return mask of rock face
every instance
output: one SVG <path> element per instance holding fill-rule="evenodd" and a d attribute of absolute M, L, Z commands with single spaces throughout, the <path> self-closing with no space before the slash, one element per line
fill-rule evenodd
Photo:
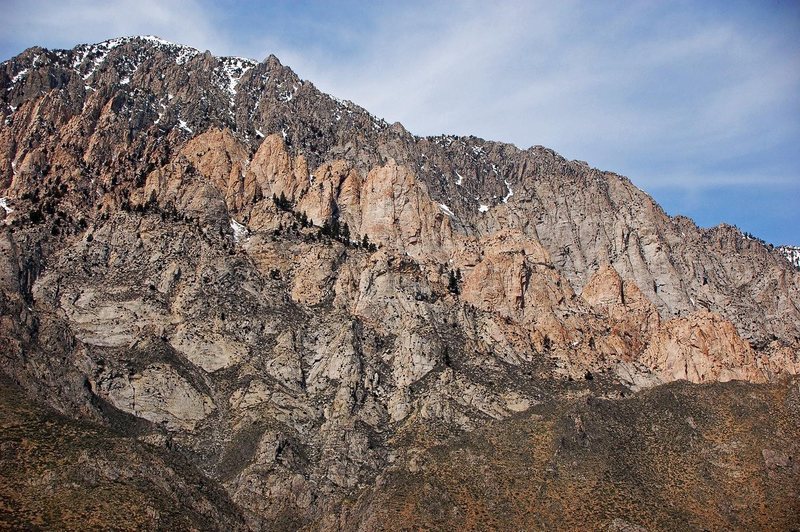
<path fill-rule="evenodd" d="M 682 379 L 697 383 L 711 381 L 746 380 L 753 382 L 764 382 L 765 374 L 757 367 L 755 354 L 752 348 L 738 336 L 733 325 L 715 314 L 704 310 L 687 316 L 670 320 L 654 335 L 649 346 L 642 355 L 642 360 L 650 367 L 658 370 L 666 381 Z"/>
<path fill-rule="evenodd" d="M 587 394 L 612 400 L 671 380 L 781 382 L 800 371 L 800 275 L 781 252 L 728 226 L 704 230 L 684 218 L 671 218 L 626 179 L 536 147 L 527 150 L 471 137 L 416 137 L 354 105 L 327 97 L 272 57 L 262 62 L 214 56 L 148 36 L 52 51 L 34 47 L 0 66 L 0 329 L 4 372 L 31 394 L 67 415 L 89 420 L 185 456 L 227 492 L 250 528 L 331 528 L 369 525 L 356 514 L 381 487 L 381 472 L 396 466 L 418 474 L 421 453 L 487 425 L 528 415 L 536 405 L 568 402 Z M 769 454 L 770 472 L 785 461 L 782 454 Z"/>

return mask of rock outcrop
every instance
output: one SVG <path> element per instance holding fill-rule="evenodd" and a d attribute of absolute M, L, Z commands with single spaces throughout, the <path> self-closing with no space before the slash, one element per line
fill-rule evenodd
<path fill-rule="evenodd" d="M 672 319 L 664 324 L 652 338 L 649 346 L 642 355 L 642 362 L 660 373 L 665 381 L 682 380 L 698 383 L 712 381 L 744 380 L 754 382 L 762 382 L 766 380 L 766 374 L 756 365 L 756 357 L 752 347 L 740 338 L 732 324 L 715 314 L 705 311 L 700 311 L 684 317 Z"/>

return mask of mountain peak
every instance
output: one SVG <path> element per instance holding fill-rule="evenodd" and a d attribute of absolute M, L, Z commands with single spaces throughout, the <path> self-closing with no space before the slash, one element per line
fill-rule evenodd
<path fill-rule="evenodd" d="M 271 68 L 274 67 L 283 67 L 283 66 L 278 57 L 273 54 L 269 54 L 265 61 Z"/>
<path fill-rule="evenodd" d="M 779 251 L 728 226 L 704 231 L 685 218 L 671 218 L 630 181 L 536 146 L 526 150 L 472 136 L 419 137 L 375 117 L 357 105 L 325 95 L 270 55 L 263 61 L 217 56 L 151 36 L 134 36 L 63 50 L 32 49 L 0 65 L 0 340 L 4 371 L 27 390 L 72 416 L 90 418 L 197 465 L 231 502 L 226 506 L 256 520 L 251 528 L 381 528 L 381 509 L 401 508 L 406 519 L 424 509 L 460 523 L 431 521 L 418 529 L 498 528 L 480 516 L 529 515 L 531 499 L 552 491 L 555 520 L 571 514 L 560 502 L 585 500 L 586 487 L 628 498 L 606 463 L 617 464 L 632 486 L 654 485 L 641 500 L 620 510 L 601 504 L 572 527 L 607 529 L 609 517 L 664 507 L 648 494 L 664 491 L 663 475 L 641 477 L 642 471 L 698 471 L 685 457 L 719 457 L 719 437 L 709 426 L 750 434 L 777 434 L 773 426 L 750 430 L 741 424 L 740 405 L 759 388 L 789 414 L 781 379 L 800 370 L 800 275 Z M 780 420 L 787 436 L 772 443 L 742 443 L 737 475 L 774 498 L 790 481 L 799 428 Z M 515 478 L 532 489 L 510 507 L 506 495 L 518 489 L 502 467 L 489 475 L 481 459 L 471 478 L 462 477 L 466 436 L 484 429 L 494 444 L 509 444 L 503 462 L 524 461 Z M 784 499 L 697 502 L 693 509 L 720 504 L 727 522 L 649 520 L 664 528 L 795 528 L 746 522 L 749 507 L 791 508 L 796 492 Z M 623 439 L 647 426 L 651 456 L 630 458 L 603 427 L 614 410 L 622 416 L 608 422 Z M 399 482 L 426 501 L 410 506 L 381 500 Z M 434 484 L 426 483 L 450 447 L 455 468 Z M 669 486 L 696 486 L 689 493 L 718 493 L 708 476 Z M 500 528 L 557 528 L 559 521 L 516 522 Z M 475 513 L 465 513 L 464 486 L 477 486 Z M 163 472 L 134 463 L 126 479 Z M 748 410 L 761 423 L 772 423 L 769 406 Z M 52 486 L 65 476 L 37 474 L 35 486 Z M 574 464 L 599 464 L 596 478 L 577 471 Z M 713 406 L 718 395 L 737 398 L 722 410 Z M 483 506 L 487 494 L 504 494 L 502 504 Z M 118 473 L 90 476 L 94 495 L 98 478 L 122 478 Z M 726 495 L 751 493 L 732 483 Z M 722 383 L 734 379 L 751 381 L 748 387 Z M 664 455 L 679 461 L 664 467 Z M 104 459 L 91 467 L 111 468 Z"/>
<path fill-rule="evenodd" d="M 153 35 L 133 35 L 129 36 L 125 36 L 108 39 L 97 43 L 87 43 L 80 46 L 113 48 L 128 43 L 145 43 L 154 46 L 158 46 L 182 48 L 190 48 L 199 51 L 195 48 L 185 45 L 166 40 L 160 37 Z"/>

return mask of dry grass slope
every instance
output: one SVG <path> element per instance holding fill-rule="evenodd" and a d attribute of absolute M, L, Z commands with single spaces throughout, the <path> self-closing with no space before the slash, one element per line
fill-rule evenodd
<path fill-rule="evenodd" d="M 179 457 L 89 423 L 73 421 L 50 410 L 36 405 L 5 377 L 0 382 L 0 528 L 17 529 L 83 530 L 92 529 L 138 530 L 159 528 L 173 530 L 206 529 L 236 530 L 245 528 L 243 520 L 224 492 Z"/>
<path fill-rule="evenodd" d="M 627 523 L 651 530 L 789 530 L 800 526 L 800 390 L 797 382 L 787 385 L 758 385 L 739 383 L 700 385 L 673 382 L 626 399 L 613 401 L 587 397 L 568 403 L 553 403 L 489 426 L 428 450 L 419 461 L 420 469 L 413 474 L 403 467 L 387 473 L 377 489 L 361 497 L 350 510 L 354 527 L 370 530 L 604 530 Z"/>

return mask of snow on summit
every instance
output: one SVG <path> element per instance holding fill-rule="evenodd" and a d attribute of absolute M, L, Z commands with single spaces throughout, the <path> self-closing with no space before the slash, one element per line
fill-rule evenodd
<path fill-rule="evenodd" d="M 186 63 L 202 53 L 196 48 L 168 41 L 159 37 L 150 35 L 115 38 L 93 44 L 83 44 L 75 47 L 72 68 L 80 72 L 84 80 L 89 80 L 99 67 L 103 65 L 112 51 L 124 45 L 132 43 L 145 45 L 143 52 L 124 58 L 123 65 L 127 67 L 122 84 L 129 84 L 133 73 L 147 56 L 149 52 L 158 51 L 173 57 L 176 64 L 181 65 Z M 228 93 L 232 103 L 235 97 L 237 86 L 243 75 L 259 63 L 256 60 L 233 56 L 222 56 L 218 58 L 220 65 L 217 70 L 220 88 Z M 14 80 L 15 81 L 24 76 L 26 72 L 20 72 Z"/>
<path fill-rule="evenodd" d="M 782 246 L 778 248 L 778 249 L 796 269 L 800 269 L 800 246 Z"/>

